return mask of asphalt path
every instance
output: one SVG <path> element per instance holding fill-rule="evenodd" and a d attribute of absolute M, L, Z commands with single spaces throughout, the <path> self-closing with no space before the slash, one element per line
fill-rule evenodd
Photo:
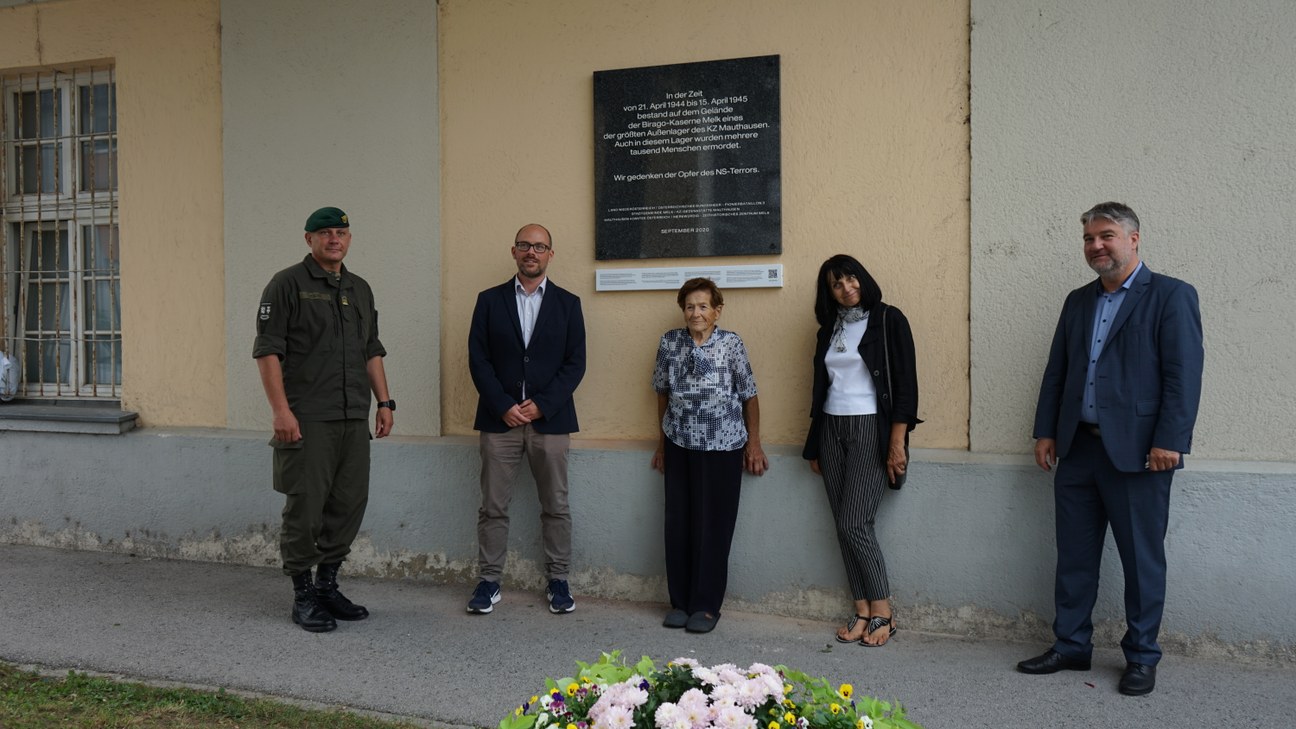
<path fill-rule="evenodd" d="M 1014 671 L 1015 662 L 1040 652 L 1046 646 L 919 633 L 902 629 L 881 649 L 834 643 L 832 623 L 726 611 L 714 633 L 697 635 L 659 627 L 666 606 L 586 598 L 576 592 L 577 611 L 558 617 L 547 612 L 542 586 L 504 586 L 503 599 L 491 616 L 473 616 L 463 610 L 472 586 L 341 577 L 343 592 L 372 612 L 368 620 L 341 624 L 332 634 L 309 634 L 290 623 L 291 584 L 278 570 L 231 565 L 136 558 L 118 554 L 0 545 L 0 660 L 57 671 L 76 670 L 248 692 L 415 718 L 430 725 L 489 727 L 543 687 L 544 678 L 572 675 L 575 660 L 592 661 L 602 652 L 619 649 L 632 661 L 649 654 L 659 665 L 678 657 L 693 657 L 707 666 L 718 663 L 783 665 L 855 686 L 855 692 L 903 702 L 911 718 L 929 729 L 977 727 L 1243 727 L 1285 729 L 1296 727 L 1296 666 L 1243 664 L 1225 660 L 1166 656 L 1160 667 L 1156 692 L 1146 697 L 1124 697 L 1115 690 L 1124 663 L 1118 648 L 1095 651 L 1092 671 L 1028 677 Z"/>

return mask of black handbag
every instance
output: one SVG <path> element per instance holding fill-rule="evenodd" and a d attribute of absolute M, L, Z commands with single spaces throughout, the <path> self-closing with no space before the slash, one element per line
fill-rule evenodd
<path fill-rule="evenodd" d="M 882 335 L 884 346 L 884 354 L 887 385 L 887 395 L 893 408 L 895 401 L 892 388 L 888 338 L 886 323 L 886 314 L 889 307 L 884 307 L 882 317 Z M 888 479 L 889 489 L 900 490 L 906 483 L 908 474 L 909 450 L 906 437 L 905 451 L 906 461 L 906 470 L 893 481 Z"/>

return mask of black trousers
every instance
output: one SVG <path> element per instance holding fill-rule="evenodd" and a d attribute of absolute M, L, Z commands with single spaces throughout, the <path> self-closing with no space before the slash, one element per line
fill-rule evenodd
<path fill-rule="evenodd" d="M 743 462 L 742 448 L 730 451 L 701 451 L 682 448 L 667 439 L 665 450 L 665 551 L 668 588 L 672 607 L 691 613 L 702 611 L 719 614 L 727 587 L 728 559 L 738 511 Z"/>

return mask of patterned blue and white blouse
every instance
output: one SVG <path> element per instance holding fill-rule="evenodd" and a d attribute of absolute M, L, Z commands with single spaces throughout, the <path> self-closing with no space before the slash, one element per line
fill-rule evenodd
<path fill-rule="evenodd" d="M 745 346 L 737 334 L 717 328 L 703 345 L 697 346 L 686 328 L 669 330 L 662 336 L 656 358 L 653 386 L 658 393 L 668 395 L 668 404 L 661 426 L 666 437 L 680 447 L 693 450 L 716 451 L 736 450 L 746 444 L 747 436 L 741 404 L 757 395 L 757 388 Z"/>

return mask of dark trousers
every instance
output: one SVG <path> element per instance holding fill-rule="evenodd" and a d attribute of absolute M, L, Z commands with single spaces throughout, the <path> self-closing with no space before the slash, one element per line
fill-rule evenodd
<path fill-rule="evenodd" d="M 665 550 L 668 588 L 672 607 L 691 613 L 702 611 L 719 614 L 727 587 L 728 559 L 738 511 L 743 462 L 743 449 L 728 451 L 701 451 L 682 448 L 667 439 L 665 449 Z"/>
<path fill-rule="evenodd" d="M 1055 479 L 1057 562 L 1055 589 L 1056 616 L 1053 627 L 1057 640 L 1053 649 L 1066 656 L 1088 656 L 1092 650 L 1092 611 L 1097 595 L 1101 560 L 1106 533 L 1109 523 L 1124 571 L 1124 595 L 1127 629 L 1121 643 L 1127 661 L 1156 666 L 1162 653 L 1157 641 L 1165 598 L 1166 564 L 1164 541 L 1167 528 L 1172 471 L 1131 473 L 1118 472 L 1108 457 L 1100 439 L 1082 428 L 1078 433 L 1067 457 L 1059 462 Z"/>
<path fill-rule="evenodd" d="M 368 501 L 370 457 L 370 435 L 366 419 L 352 419 L 324 422 L 300 422 L 302 440 L 292 444 L 276 444 L 274 452 L 274 489 L 286 495 L 280 541 L 280 547 L 284 573 L 291 576 L 309 570 L 317 564 L 339 562 L 349 553 L 351 544 L 359 531 Z"/>

